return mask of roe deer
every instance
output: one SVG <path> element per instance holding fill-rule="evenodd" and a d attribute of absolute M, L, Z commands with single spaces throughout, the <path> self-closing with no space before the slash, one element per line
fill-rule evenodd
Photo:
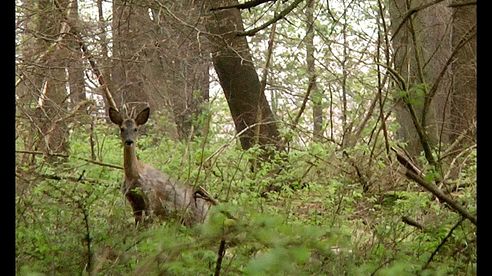
<path fill-rule="evenodd" d="M 144 215 L 154 215 L 164 218 L 180 218 L 182 223 L 189 226 L 193 224 L 203 222 L 207 215 L 210 206 L 216 203 L 207 196 L 203 189 L 196 190 L 192 187 L 178 182 L 151 166 L 142 162 L 137 159 L 135 146 L 139 127 L 147 122 L 150 114 L 150 108 L 146 107 L 134 118 L 123 117 L 122 114 L 110 106 L 109 115 L 111 121 L 120 127 L 120 135 L 123 143 L 124 151 L 124 181 L 122 190 L 133 210 L 135 218 L 136 225 L 143 223 Z"/>

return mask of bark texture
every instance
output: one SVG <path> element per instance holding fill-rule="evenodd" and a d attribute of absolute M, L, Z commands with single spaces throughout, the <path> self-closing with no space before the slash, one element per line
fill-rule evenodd
<path fill-rule="evenodd" d="M 323 96 L 322 92 L 318 89 L 316 79 L 315 61 L 314 50 L 315 50 L 314 43 L 314 27 L 315 22 L 314 15 L 314 8 L 315 0 L 308 0 L 307 4 L 306 15 L 307 22 L 306 31 L 306 58 L 308 77 L 312 92 L 312 97 L 311 97 L 313 108 L 313 139 L 318 140 L 323 135 L 322 130 L 323 121 L 323 117 L 322 100 Z"/>
<path fill-rule="evenodd" d="M 451 34 L 450 30 L 451 12 L 445 1 L 418 11 L 412 15 L 408 16 L 409 10 L 418 7 L 428 2 L 420 0 L 416 1 L 396 0 L 390 2 L 391 28 L 394 53 L 394 67 L 406 82 L 407 90 L 402 93 L 408 93 L 412 105 L 416 112 L 419 123 L 424 123 L 423 127 L 426 131 L 427 137 L 431 145 L 436 145 L 439 139 L 441 129 L 450 128 L 446 122 L 450 109 L 446 100 L 451 88 L 450 73 L 446 73 L 440 78 L 439 75 L 451 53 Z M 396 115 L 400 125 L 397 136 L 408 143 L 407 150 L 414 155 L 418 155 L 422 150 L 422 145 L 415 128 L 408 109 L 403 100 L 399 100 L 396 107 Z M 424 112 L 425 94 L 439 77 L 440 84 L 429 106 L 428 110 Z M 444 142 L 448 141 L 448 136 L 441 136 Z"/>
<path fill-rule="evenodd" d="M 272 111 L 264 93 L 260 93 L 260 82 L 253 63 L 249 47 L 245 36 L 240 36 L 236 34 L 245 31 L 239 9 L 230 9 L 214 11 L 210 11 L 211 8 L 238 4 L 238 0 L 222 0 L 220 1 L 203 1 L 203 7 L 206 29 L 210 33 L 209 38 L 211 45 L 214 68 L 217 73 L 232 115 L 237 133 L 240 133 L 240 142 L 243 149 L 249 149 L 257 142 L 261 145 L 271 145 L 280 146 L 279 134 Z"/>
<path fill-rule="evenodd" d="M 456 59 L 451 65 L 452 77 L 453 75 L 452 85 L 453 93 L 451 99 L 451 123 L 449 136 L 451 141 L 456 140 L 464 131 L 468 131 L 460 146 L 468 145 L 476 140 L 475 136 L 476 106 L 476 90 L 477 86 L 476 79 L 477 72 L 476 43 L 476 36 L 470 33 L 476 25 L 476 5 L 470 5 L 468 6 L 458 6 L 453 10 L 452 37 L 452 44 L 453 48 L 460 47 L 456 55 Z M 471 39 L 462 45 L 459 44 L 464 36 L 471 35 Z M 452 4 L 458 4 L 466 2 L 461 0 L 455 0 Z"/>

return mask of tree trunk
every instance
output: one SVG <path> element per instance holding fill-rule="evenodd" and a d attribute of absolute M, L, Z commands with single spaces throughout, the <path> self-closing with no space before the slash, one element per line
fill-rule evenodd
<path fill-rule="evenodd" d="M 407 91 L 402 91 L 411 99 L 410 103 L 415 111 L 418 122 L 425 131 L 427 142 L 431 145 L 436 145 L 440 138 L 445 143 L 449 138 L 445 136 L 440 136 L 441 129 L 447 128 L 446 118 L 450 108 L 446 106 L 446 98 L 450 88 L 450 76 L 448 72 L 440 78 L 440 84 L 428 107 L 424 111 L 424 104 L 425 98 L 434 82 L 439 78 L 439 74 L 445 66 L 446 60 L 450 54 L 450 33 L 449 26 L 451 13 L 445 1 L 420 10 L 406 18 L 409 9 L 418 7 L 428 2 L 421 0 L 411 2 L 411 7 L 406 0 L 390 1 L 389 7 L 391 22 L 392 41 L 394 50 L 394 68 L 402 76 L 406 83 Z M 398 99 L 396 107 L 396 116 L 401 128 L 397 132 L 397 137 L 406 142 L 408 152 L 414 156 L 419 155 L 423 148 L 422 142 L 417 132 L 407 106 L 402 99 Z M 395 91 L 397 95 L 401 91 Z"/>
<path fill-rule="evenodd" d="M 76 34 L 66 37 L 69 54 L 66 66 L 68 70 L 68 78 L 70 93 L 70 99 L 72 107 L 76 105 L 80 102 L 86 100 L 85 89 L 85 85 L 83 61 L 83 57 L 79 42 L 76 38 Z M 73 22 L 79 22 L 78 5 L 78 0 L 70 0 L 71 2 L 69 14 L 69 19 Z M 72 29 L 70 34 L 73 34 Z"/>
<path fill-rule="evenodd" d="M 68 30 L 67 26 L 64 22 L 63 18 L 67 13 L 68 1 L 58 1 L 59 5 L 63 10 L 59 10 L 52 1 L 43 0 L 39 1 L 36 30 L 41 34 L 37 41 L 37 47 L 42 56 L 38 57 L 41 69 L 36 70 L 40 77 L 35 83 L 35 87 L 39 94 L 37 106 L 34 111 L 35 125 L 33 128 L 39 130 L 41 137 L 37 142 L 35 148 L 48 152 L 66 153 L 68 150 L 68 133 L 67 122 L 62 118 L 66 115 L 67 109 L 67 96 L 66 85 L 67 81 L 65 69 L 66 67 L 66 60 L 69 55 L 66 49 L 62 44 L 67 44 L 67 40 L 63 36 Z"/>
<path fill-rule="evenodd" d="M 160 4 L 166 8 L 162 11 L 162 6 L 153 10 L 156 37 L 158 38 L 158 46 L 155 51 L 156 57 L 153 68 L 160 73 L 159 80 L 164 88 L 165 97 L 169 99 L 179 138 L 185 140 L 201 133 L 203 118 L 201 118 L 203 111 L 204 103 L 208 102 L 209 92 L 209 51 L 205 42 L 200 35 L 203 27 L 199 23 L 199 10 L 192 1 L 171 2 Z M 189 22 L 188 26 L 182 22 Z M 191 24 L 195 28 L 189 28 Z"/>
<path fill-rule="evenodd" d="M 155 109 L 144 90 L 144 80 L 142 76 L 142 69 L 145 62 L 145 49 L 146 45 L 145 32 L 148 28 L 147 20 L 148 14 L 147 8 L 136 4 L 132 1 L 116 0 L 113 3 L 113 33 L 113 64 L 112 71 L 113 95 L 117 106 L 122 107 L 128 104 L 129 109 L 149 103 L 152 109 Z"/>
<path fill-rule="evenodd" d="M 453 48 L 460 47 L 456 55 L 456 59 L 451 65 L 451 69 L 453 73 L 451 104 L 451 119 L 450 140 L 454 141 L 465 131 L 472 129 L 465 135 L 466 139 L 463 139 L 460 146 L 465 146 L 476 142 L 474 121 L 476 120 L 476 60 L 476 35 L 472 36 L 471 40 L 463 45 L 459 45 L 461 39 L 469 32 L 472 27 L 476 25 L 476 5 L 470 6 L 460 6 L 454 9 L 452 28 L 452 42 Z M 454 0 L 452 4 L 458 4 L 466 1 L 458 0 Z"/>
<path fill-rule="evenodd" d="M 98 11 L 98 21 L 99 33 L 98 37 L 100 42 L 99 45 L 101 49 L 101 58 L 99 64 L 102 64 L 101 72 L 105 79 L 107 88 L 110 91 L 114 91 L 114 88 L 112 80 L 111 71 L 111 67 L 112 63 L 109 54 L 108 47 L 109 47 L 106 33 L 107 31 L 107 22 L 105 21 L 103 7 L 103 0 L 96 0 L 96 3 Z M 106 96 L 104 96 L 104 92 L 100 91 L 103 96 L 102 96 L 104 103 L 104 107 L 109 107 L 110 105 Z M 104 108 L 104 113 L 108 123 L 110 122 L 108 115 L 108 109 L 109 108 Z"/>
<path fill-rule="evenodd" d="M 347 71 L 349 55 L 348 50 L 349 52 L 349 47 L 347 39 L 347 9 L 345 8 L 343 14 L 343 24 L 342 28 L 343 42 L 343 54 L 341 66 L 342 66 L 342 126 L 342 144 L 343 146 L 347 145 L 350 138 L 350 132 L 348 128 L 347 119 L 348 115 L 347 104 L 347 89 L 348 69 Z M 344 0 L 343 5 L 346 8 L 346 4 Z"/>
<path fill-rule="evenodd" d="M 160 121 L 167 136 L 184 140 L 192 137 L 200 133 L 201 126 L 199 120 L 202 113 L 204 104 L 208 99 L 209 64 L 208 57 L 196 30 L 187 26 L 185 22 L 199 19 L 198 12 L 191 1 L 156 3 L 151 1 L 133 2 L 115 1 L 113 10 L 114 18 L 113 22 L 114 36 L 114 60 L 113 83 L 122 85 L 115 87 L 120 104 L 130 102 L 148 102 L 151 109 L 169 119 L 168 122 L 174 122 L 175 125 L 166 124 L 165 120 Z M 189 25 L 199 25 L 194 22 Z"/>
<path fill-rule="evenodd" d="M 315 67 L 314 44 L 314 29 L 315 25 L 314 14 L 314 8 L 315 0 L 308 0 L 306 12 L 307 25 L 306 28 L 306 36 L 305 40 L 306 46 L 306 56 L 307 70 L 309 82 L 311 86 L 311 98 L 313 106 L 313 140 L 318 141 L 323 135 L 322 131 L 323 117 L 322 100 L 323 94 L 317 87 Z"/>
<path fill-rule="evenodd" d="M 237 35 L 238 32 L 245 31 L 239 9 L 228 9 L 211 12 L 209 8 L 238 4 L 238 0 L 222 0 L 220 1 L 204 1 L 205 20 L 206 30 L 212 34 L 208 37 L 211 43 L 213 63 L 226 98 L 233 118 L 236 130 L 239 135 L 240 142 L 243 149 L 250 149 L 255 143 L 255 134 L 259 134 L 258 141 L 259 145 L 273 145 L 280 148 L 280 137 L 274 117 L 264 93 L 260 93 L 260 82 L 253 63 L 246 37 Z"/>

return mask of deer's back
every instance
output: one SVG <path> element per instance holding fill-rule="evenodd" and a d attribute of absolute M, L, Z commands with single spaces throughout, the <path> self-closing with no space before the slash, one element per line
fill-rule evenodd
<path fill-rule="evenodd" d="M 193 224 L 199 222 L 203 222 L 207 215 L 210 203 L 200 198 L 194 198 L 194 189 L 190 186 L 179 182 L 149 165 L 144 164 L 137 180 L 125 180 L 126 187 L 137 187 L 141 188 L 145 195 L 147 203 L 147 209 L 156 215 L 166 218 L 172 217 L 182 219 L 185 224 Z"/>

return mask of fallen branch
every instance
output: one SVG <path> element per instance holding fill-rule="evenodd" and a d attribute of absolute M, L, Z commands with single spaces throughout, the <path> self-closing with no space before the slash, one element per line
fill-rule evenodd
<path fill-rule="evenodd" d="M 425 230 L 425 227 L 423 225 L 416 221 L 406 216 L 403 216 L 401 221 L 411 226 L 418 228 L 420 230 Z"/>
<path fill-rule="evenodd" d="M 438 198 L 443 201 L 447 203 L 452 209 L 460 214 L 471 222 L 476 225 L 478 220 L 472 215 L 463 207 L 459 204 L 447 196 L 437 187 L 431 183 L 428 182 L 424 179 L 410 170 L 407 170 L 405 174 L 406 177 L 414 181 L 421 186 L 430 192 Z"/>

